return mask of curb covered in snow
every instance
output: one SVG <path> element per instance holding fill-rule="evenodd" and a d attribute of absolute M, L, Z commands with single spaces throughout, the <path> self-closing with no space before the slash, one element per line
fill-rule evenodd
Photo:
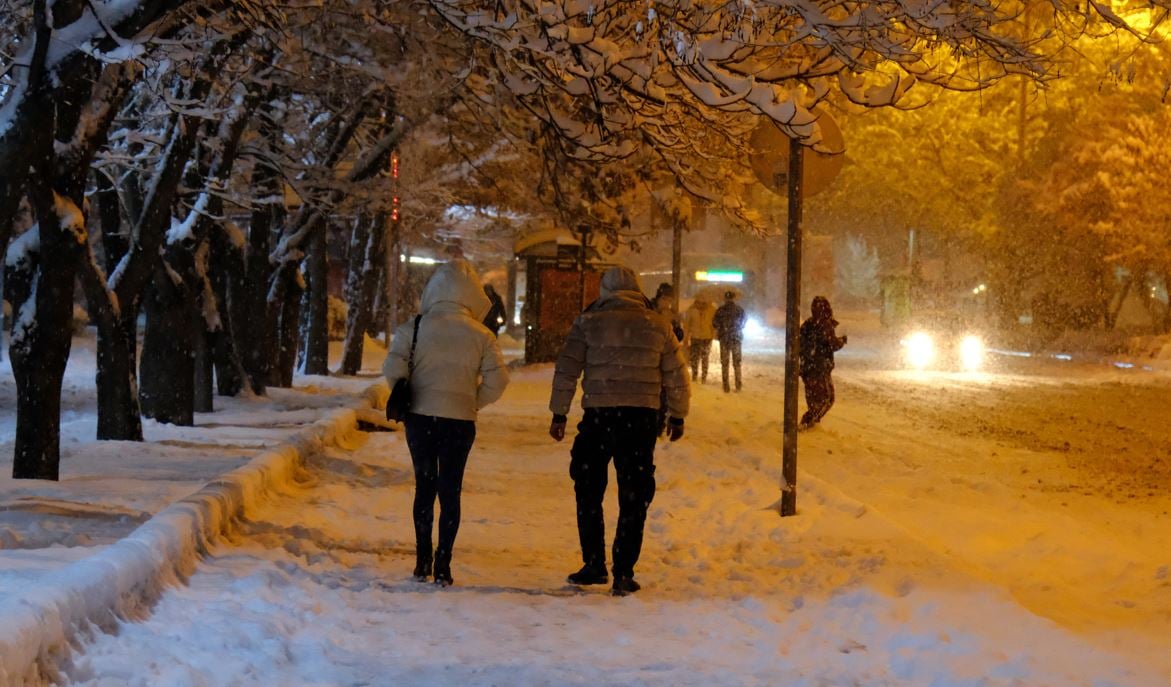
<path fill-rule="evenodd" d="M 101 550 L 39 580 L 35 588 L 15 599 L 0 601 L 0 685 L 15 685 L 45 680 L 54 660 L 68 653 L 73 638 L 91 625 L 112 629 L 119 617 L 134 616 L 139 608 L 151 602 L 168 583 L 184 578 L 194 567 L 197 558 L 257 496 L 288 480 L 304 456 L 338 440 L 340 436 L 356 427 L 361 411 L 380 406 L 388 394 L 384 381 L 370 385 L 350 407 L 332 411 L 328 416 L 297 432 L 290 440 L 211 481 L 196 492 L 164 508 L 128 536 Z"/>

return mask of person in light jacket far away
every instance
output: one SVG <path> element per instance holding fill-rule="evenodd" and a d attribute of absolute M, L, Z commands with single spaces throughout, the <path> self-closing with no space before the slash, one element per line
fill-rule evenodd
<path fill-rule="evenodd" d="M 641 588 L 634 578 L 634 567 L 640 555 L 646 514 L 655 492 L 654 457 L 661 389 L 666 391 L 669 417 L 668 434 L 671 442 L 681 438 L 690 398 L 690 388 L 680 344 L 667 320 L 654 311 L 643 294 L 636 274 L 626 267 L 612 267 L 602 275 L 600 297 L 576 318 L 556 363 L 550 405 L 553 416 L 549 432 L 555 441 L 564 440 L 568 415 L 581 376 L 583 417 L 571 450 L 570 475 L 574 482 L 578 527 L 584 567 L 568 576 L 569 583 L 582 585 L 607 583 L 603 504 L 609 463 L 613 458 L 618 484 L 619 515 L 612 549 L 613 595 L 624 596 Z"/>
<path fill-rule="evenodd" d="M 835 396 L 831 373 L 835 366 L 834 353 L 846 344 L 847 336 L 837 337 L 835 331 L 838 321 L 834 319 L 831 305 L 826 297 L 818 296 L 813 299 L 811 306 L 812 316 L 803 322 L 800 328 L 799 350 L 800 354 L 800 375 L 805 386 L 807 409 L 800 422 L 800 426 L 807 429 L 817 424 L 828 413 L 834 402 Z"/>
<path fill-rule="evenodd" d="M 713 322 L 715 308 L 706 294 L 698 294 L 684 316 L 685 344 L 689 349 L 689 353 L 692 382 L 699 381 L 706 384 L 712 340 L 716 337 Z"/>
<path fill-rule="evenodd" d="M 464 469 L 475 438 L 477 411 L 501 398 L 510 378 L 494 335 L 481 323 L 491 305 L 472 266 L 465 259 L 456 259 L 439 266 L 423 290 L 413 373 L 409 376 L 413 397 L 405 423 L 407 443 L 415 473 L 415 496 L 413 510 L 417 552 L 414 576 L 423 582 L 433 574 L 435 583 L 444 587 L 453 583 L 451 566 L 452 552 L 460 522 L 460 501 Z M 414 328 L 414 317 L 398 327 L 382 370 L 392 389 L 398 379 L 406 377 Z M 436 495 L 440 504 L 438 542 L 433 553 L 431 540 Z"/>
<path fill-rule="evenodd" d="M 723 388 L 724 392 L 730 392 L 729 373 L 729 360 L 731 360 L 735 375 L 735 390 L 740 391 L 742 387 L 741 376 L 742 343 L 746 317 L 745 311 L 735 301 L 737 292 L 729 290 L 725 294 L 725 303 L 718 308 L 713 317 L 713 325 L 720 343 L 720 353 Z"/>

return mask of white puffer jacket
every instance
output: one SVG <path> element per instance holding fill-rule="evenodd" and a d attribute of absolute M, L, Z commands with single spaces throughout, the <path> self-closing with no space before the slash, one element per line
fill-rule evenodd
<path fill-rule="evenodd" d="M 412 398 L 410 412 L 421 415 L 475 421 L 478 410 L 498 400 L 507 386 L 509 378 L 496 338 L 480 323 L 491 305 L 471 264 L 464 259 L 456 259 L 439 266 L 424 289 L 421 300 L 421 318 L 411 380 Z M 398 328 L 383 366 L 384 375 L 391 387 L 407 374 L 414 322 L 413 317 Z"/>

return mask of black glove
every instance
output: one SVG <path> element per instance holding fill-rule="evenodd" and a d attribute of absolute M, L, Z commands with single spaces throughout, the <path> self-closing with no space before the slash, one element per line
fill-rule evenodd
<path fill-rule="evenodd" d="M 563 440 L 565 435 L 567 423 L 567 416 L 558 414 L 554 414 L 549 429 L 549 435 L 555 440 L 559 442 Z"/>
<path fill-rule="evenodd" d="M 681 418 L 675 418 L 673 417 L 668 421 L 667 434 L 669 441 L 673 442 L 679 440 L 684 434 L 684 420 Z"/>

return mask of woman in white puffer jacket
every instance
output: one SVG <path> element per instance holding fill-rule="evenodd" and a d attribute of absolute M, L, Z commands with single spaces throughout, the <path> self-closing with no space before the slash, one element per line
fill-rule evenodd
<path fill-rule="evenodd" d="M 500 398 L 510 380 L 496 339 L 481 321 L 491 306 L 475 271 L 465 259 L 455 259 L 438 267 L 423 291 L 413 369 L 410 375 L 412 398 L 409 413 L 405 421 L 407 442 L 415 472 L 416 488 L 413 510 L 417 555 L 414 577 L 422 581 L 434 574 L 435 583 L 445 586 L 452 584 L 450 561 L 460 521 L 460 499 L 464 469 L 476 432 L 477 411 Z M 415 326 L 414 317 L 397 329 L 382 370 L 392 389 L 396 381 L 408 375 L 408 363 Z M 432 552 L 432 533 L 436 495 L 440 503 L 438 544 Z"/>

